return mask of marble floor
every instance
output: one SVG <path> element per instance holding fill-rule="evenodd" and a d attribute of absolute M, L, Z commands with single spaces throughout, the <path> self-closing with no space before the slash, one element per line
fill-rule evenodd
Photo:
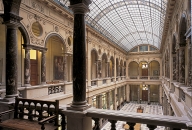
<path fill-rule="evenodd" d="M 162 106 L 151 104 L 153 105 L 141 104 L 133 103 L 130 103 L 126 104 L 122 107 L 120 111 L 133 112 L 137 112 L 137 108 L 139 107 L 143 108 L 143 113 L 153 114 L 158 115 L 163 115 Z M 121 121 L 117 121 L 116 126 L 116 130 L 128 130 L 129 126 L 125 123 L 127 122 Z M 149 130 L 146 125 L 147 124 L 143 124 L 137 123 L 134 128 L 136 129 L 134 130 Z M 100 130 L 110 130 L 111 128 L 111 123 L 109 122 Z M 162 126 L 159 126 L 155 129 L 158 130 L 163 130 L 166 129 Z"/>

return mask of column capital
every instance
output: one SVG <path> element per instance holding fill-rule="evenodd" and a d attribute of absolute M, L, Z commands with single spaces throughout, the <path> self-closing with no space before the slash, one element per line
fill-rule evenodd
<path fill-rule="evenodd" d="M 11 13 L 5 13 L 7 14 L 2 14 L 1 16 L 3 19 L 3 24 L 7 25 L 8 29 L 10 26 L 11 28 L 20 26 L 20 21 L 24 18 L 22 18 L 19 16 L 15 14 Z"/>
<path fill-rule="evenodd" d="M 70 5 L 69 8 L 71 8 L 73 10 L 74 14 L 84 14 L 88 12 L 89 12 L 89 8 L 88 5 L 83 4 L 85 3 L 76 3 L 78 4 Z"/>

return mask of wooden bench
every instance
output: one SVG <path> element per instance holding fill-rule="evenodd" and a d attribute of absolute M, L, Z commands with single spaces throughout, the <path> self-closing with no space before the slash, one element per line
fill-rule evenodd
<path fill-rule="evenodd" d="M 53 130 L 58 129 L 59 125 L 58 124 L 59 106 L 59 102 L 58 100 L 54 101 L 46 101 L 30 99 L 18 98 L 16 98 L 14 109 L 3 112 L 0 113 L 0 129 L 5 128 L 7 128 L 13 130 Z M 13 112 L 14 112 L 14 117 L 13 119 L 9 119 L 2 122 L 1 117 L 6 114 L 10 113 Z"/>

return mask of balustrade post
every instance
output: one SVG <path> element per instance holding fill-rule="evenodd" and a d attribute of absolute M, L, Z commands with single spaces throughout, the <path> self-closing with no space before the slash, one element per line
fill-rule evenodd
<path fill-rule="evenodd" d="M 67 125 L 66 119 L 64 114 L 61 114 L 62 120 L 61 122 L 62 130 L 65 130 L 66 128 L 66 123 Z"/>
<path fill-rule="evenodd" d="M 153 130 L 157 128 L 157 126 L 153 125 L 148 125 L 147 123 L 147 128 L 148 126 L 149 130 Z"/>
<path fill-rule="evenodd" d="M 108 120 L 111 124 L 111 130 L 116 130 L 116 122 L 118 121 L 114 120 Z"/>
<path fill-rule="evenodd" d="M 127 122 L 127 123 L 129 126 L 129 130 L 134 130 L 134 127 L 136 123 Z"/>
<path fill-rule="evenodd" d="M 92 118 L 95 122 L 95 127 L 94 125 L 93 130 L 100 130 L 100 119 L 98 118 Z"/>

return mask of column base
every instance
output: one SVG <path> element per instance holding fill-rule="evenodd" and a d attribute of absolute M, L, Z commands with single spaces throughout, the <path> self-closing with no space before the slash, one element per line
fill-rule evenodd
<path fill-rule="evenodd" d="M 91 105 L 86 103 L 88 102 L 87 101 L 84 101 L 80 102 L 72 102 L 72 105 L 69 107 L 67 107 L 67 110 L 72 110 L 79 111 L 83 111 L 91 107 Z"/>
<path fill-rule="evenodd" d="M 24 84 L 24 87 L 31 87 L 31 84 Z"/>
<path fill-rule="evenodd" d="M 3 102 L 15 103 L 15 97 L 18 97 L 18 94 L 13 94 L 15 95 L 6 95 L 5 98 L 1 99 L 0 101 Z"/>
<path fill-rule="evenodd" d="M 90 117 L 86 117 L 86 111 L 82 111 L 68 110 L 63 110 L 62 113 L 66 115 L 64 116 L 67 116 L 67 130 L 91 130 L 92 128 L 92 118 Z"/>
<path fill-rule="evenodd" d="M 41 86 L 42 85 L 46 84 L 46 82 L 41 82 Z"/>

